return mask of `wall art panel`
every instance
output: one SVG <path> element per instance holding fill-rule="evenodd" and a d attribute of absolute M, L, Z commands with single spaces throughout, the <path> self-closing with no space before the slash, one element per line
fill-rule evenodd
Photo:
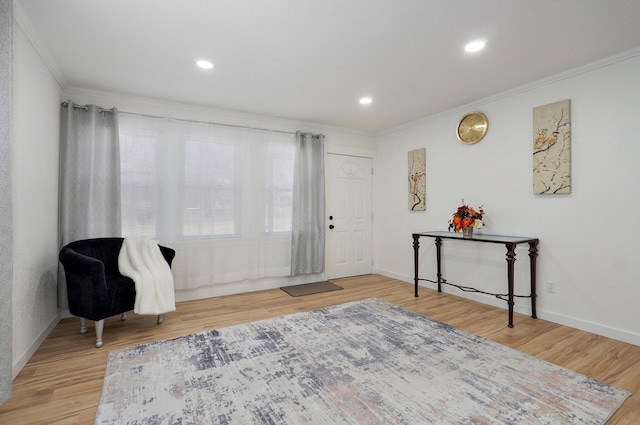
<path fill-rule="evenodd" d="M 571 194 L 571 122 L 570 99 L 533 108 L 533 193 L 537 195 L 552 194 Z"/>
<path fill-rule="evenodd" d="M 409 191 L 408 206 L 410 211 L 426 211 L 426 149 L 422 148 L 408 152 L 408 183 Z"/>

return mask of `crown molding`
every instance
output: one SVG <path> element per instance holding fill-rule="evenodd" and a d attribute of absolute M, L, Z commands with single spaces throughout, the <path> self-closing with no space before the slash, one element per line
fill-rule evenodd
<path fill-rule="evenodd" d="M 548 85 L 552 84 L 593 71 L 640 56 L 640 48 L 634 48 L 603 59 L 539 80 L 519 86 L 513 89 L 490 96 L 471 103 L 466 104 L 403 124 L 377 133 L 374 136 L 378 138 L 401 131 L 454 114 L 458 115 L 470 110 L 476 110 L 485 105 L 507 98 L 535 90 Z"/>
<path fill-rule="evenodd" d="M 19 26 L 26 36 L 28 40 L 34 48 L 41 59 L 61 88 L 64 90 L 69 86 L 68 82 L 47 46 L 42 40 L 40 36 L 28 17 L 20 1 L 15 1 L 14 4 L 13 14 L 14 22 Z"/>

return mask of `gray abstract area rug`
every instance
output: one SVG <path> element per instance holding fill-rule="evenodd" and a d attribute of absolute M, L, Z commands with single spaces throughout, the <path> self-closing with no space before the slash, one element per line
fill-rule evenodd
<path fill-rule="evenodd" d="M 277 425 L 319 424 L 475 424 L 604 424 L 630 393 L 380 300 L 374 298 L 315 310 L 110 351 L 95 424 L 235 424 L 244 425 L 263 424 Z"/>

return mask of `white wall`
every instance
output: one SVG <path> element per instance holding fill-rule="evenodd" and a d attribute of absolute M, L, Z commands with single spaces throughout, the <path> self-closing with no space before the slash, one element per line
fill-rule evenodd
<path fill-rule="evenodd" d="M 472 206 L 484 205 L 486 217 L 485 233 L 532 236 L 540 239 L 538 263 L 538 317 L 640 345 L 640 269 L 635 261 L 640 249 L 635 220 L 640 210 L 640 166 L 640 140 L 635 129 L 640 109 L 640 52 L 636 51 L 566 74 L 399 128 L 377 137 L 376 191 L 379 202 L 376 207 L 376 266 L 379 272 L 413 282 L 413 254 L 411 233 L 432 230 L 446 230 L 448 221 L 462 198 Z M 565 99 L 571 99 L 572 129 L 572 193 L 568 195 L 532 195 L 532 108 Z M 496 292 L 506 292 L 506 249 L 501 245 L 449 243 L 445 241 L 445 279 Z M 427 212 L 407 211 L 407 151 L 423 147 L 427 149 Z M 484 111 L 490 121 L 489 133 L 479 144 L 469 146 L 458 142 L 454 131 L 460 116 L 472 110 Z M 435 250 L 432 239 L 422 238 L 421 243 L 421 277 L 435 279 Z M 518 292 L 525 293 L 528 280 L 528 254 L 526 245 L 517 251 L 516 282 Z M 487 295 L 468 294 L 449 286 L 447 292 L 507 308 L 505 303 Z M 529 300 L 518 300 L 517 311 L 530 313 Z M 545 291 L 546 281 L 556 282 L 557 292 L 551 295 Z"/>
<path fill-rule="evenodd" d="M 58 171 L 59 107 L 60 89 L 57 83 L 28 40 L 19 25 L 14 25 L 13 114 L 13 213 L 14 237 L 12 306 L 13 310 L 13 372 L 15 376 L 58 322 L 57 295 L 56 287 L 58 259 L 57 219 L 58 213 Z"/>
<path fill-rule="evenodd" d="M 13 2 L 9 0 L 0 0 L 0 406 L 9 399 L 12 393 L 12 368 L 13 364 L 12 345 L 13 341 L 11 296 L 12 292 L 13 246 L 13 234 L 12 183 L 13 177 L 12 166 L 12 127 L 13 43 Z"/>

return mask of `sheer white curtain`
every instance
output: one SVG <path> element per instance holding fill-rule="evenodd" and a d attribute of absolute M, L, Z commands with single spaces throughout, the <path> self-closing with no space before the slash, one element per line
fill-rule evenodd
<path fill-rule="evenodd" d="M 150 236 L 177 250 L 173 265 L 176 289 L 191 289 L 221 283 L 290 275 L 291 218 L 295 137 L 291 134 L 121 113 L 119 118 L 121 150 L 122 231 L 124 236 Z"/>
<path fill-rule="evenodd" d="M 100 237 L 112 237 L 120 234 L 120 169 L 118 129 L 118 114 L 115 108 L 107 110 L 94 105 L 79 106 L 70 101 L 61 106 L 59 217 L 59 231 L 60 247 L 75 240 Z M 58 303 L 61 308 L 67 308 L 66 285 L 62 265 L 58 272 Z"/>
<path fill-rule="evenodd" d="M 294 172 L 293 207 L 291 276 L 322 273 L 324 269 L 325 233 L 325 198 L 324 175 L 324 136 L 298 132 L 296 136 L 296 152 Z"/>

